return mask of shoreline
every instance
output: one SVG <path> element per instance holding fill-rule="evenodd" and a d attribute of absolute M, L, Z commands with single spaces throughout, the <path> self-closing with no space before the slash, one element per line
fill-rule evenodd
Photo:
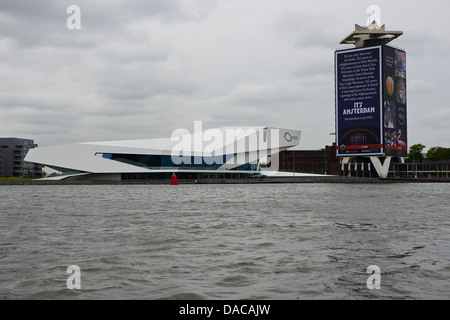
<path fill-rule="evenodd" d="M 197 180 L 179 179 L 180 185 L 187 184 L 259 184 L 300 183 L 345 183 L 368 184 L 393 183 L 449 183 L 450 179 L 444 178 L 389 178 L 385 179 L 371 178 L 326 177 L 270 177 L 250 179 L 207 179 Z M 169 185 L 170 179 L 166 180 L 149 180 L 127 181 L 91 181 L 83 180 L 75 181 L 42 181 L 38 180 L 22 181 L 0 181 L 0 186 L 17 185 Z"/>

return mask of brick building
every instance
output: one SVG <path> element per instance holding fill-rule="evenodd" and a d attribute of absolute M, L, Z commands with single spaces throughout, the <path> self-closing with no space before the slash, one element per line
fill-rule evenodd
<path fill-rule="evenodd" d="M 332 146 L 325 146 L 325 148 L 318 150 L 288 150 L 280 152 L 279 164 L 280 166 L 279 171 L 294 172 L 298 172 L 320 174 L 341 175 L 341 167 L 336 156 L 336 146 L 334 142 Z"/>

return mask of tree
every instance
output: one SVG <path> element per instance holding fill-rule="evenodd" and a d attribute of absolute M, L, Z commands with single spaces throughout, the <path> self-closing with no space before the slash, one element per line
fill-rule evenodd
<path fill-rule="evenodd" d="M 446 160 L 450 159 L 450 148 L 445 148 L 437 146 L 438 147 L 433 147 L 428 150 L 425 156 L 425 159 L 429 161 L 433 161 Z"/>
<path fill-rule="evenodd" d="M 406 160 L 408 162 L 420 162 L 423 160 L 424 160 L 423 150 L 425 147 L 425 146 L 419 143 L 420 144 L 416 144 L 409 147 L 409 151 Z"/>

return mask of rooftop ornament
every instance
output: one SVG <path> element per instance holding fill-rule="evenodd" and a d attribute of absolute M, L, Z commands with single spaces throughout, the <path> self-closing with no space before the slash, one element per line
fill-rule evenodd
<path fill-rule="evenodd" d="M 365 27 L 355 24 L 355 30 L 339 43 L 342 44 L 353 44 L 357 48 L 361 47 L 365 47 L 375 45 L 386 44 L 395 39 L 401 36 L 404 33 L 401 31 L 385 31 L 385 24 L 380 27 L 374 20 L 369 26 Z"/>
<path fill-rule="evenodd" d="M 355 24 L 355 30 L 340 42 L 340 44 L 353 44 L 357 48 L 370 46 L 377 45 L 384 45 L 401 36 L 404 33 L 401 31 L 386 31 L 385 25 L 381 25 L 381 18 L 380 7 L 373 5 L 368 7 L 367 11 L 370 15 L 367 21 L 368 26 L 364 27 L 357 24 Z"/>

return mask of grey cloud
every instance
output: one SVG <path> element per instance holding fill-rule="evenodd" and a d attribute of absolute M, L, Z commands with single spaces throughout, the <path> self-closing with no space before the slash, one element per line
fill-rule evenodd
<path fill-rule="evenodd" d="M 22 17 L 31 21 L 34 20 L 35 22 L 45 20 L 55 16 L 58 12 L 59 8 L 67 8 L 68 5 L 65 5 L 65 1 L 51 0 L 36 1 L 18 0 L 11 1 L 9 0 L 0 0 L 0 6 L 2 14 L 6 13 L 14 16 L 15 18 Z"/>
<path fill-rule="evenodd" d="M 134 21 L 150 18 L 154 18 L 166 23 L 173 23 L 177 21 L 203 19 L 215 5 L 216 1 L 195 0 L 197 10 L 192 10 L 184 5 L 182 0 L 157 0 L 147 1 L 143 0 L 123 1 L 112 1 L 102 0 L 90 1 L 86 0 L 70 1 L 47 0 L 43 1 L 13 0 L 15 1 L 0 0 L 1 15 L 0 24 L 1 31 L 4 37 L 15 38 L 23 47 L 42 45 L 49 45 L 88 46 L 100 41 L 106 34 L 112 37 L 124 31 L 123 28 Z M 80 30 L 76 36 L 68 35 L 69 31 L 66 26 L 66 21 L 70 15 L 66 11 L 68 6 L 73 4 L 78 5 L 81 10 L 81 27 L 84 33 Z"/>
<path fill-rule="evenodd" d="M 332 21 L 332 16 L 333 12 L 326 11 L 317 14 L 311 13 L 305 10 L 306 11 L 286 11 L 282 13 L 278 20 L 273 23 L 273 30 L 280 36 L 289 39 L 293 46 L 300 48 L 310 47 L 314 46 L 321 47 L 335 48 L 339 42 L 340 38 L 342 38 L 351 31 L 346 25 L 332 25 L 325 22 L 328 21 Z"/>
<path fill-rule="evenodd" d="M 191 129 L 194 120 L 203 120 L 208 127 L 232 125 L 272 125 L 302 129 L 302 148 L 319 148 L 333 139 L 327 135 L 334 130 L 334 50 L 340 47 L 339 41 L 352 30 L 355 24 L 365 22 L 365 4 L 352 0 L 345 3 L 329 1 L 318 3 L 293 0 L 268 1 L 252 0 L 137 0 L 133 1 L 111 0 L 72 0 L 10 1 L 0 0 L 0 106 L 2 123 L 0 135 L 26 134 L 42 145 L 66 142 L 170 136 L 175 127 Z M 432 19 L 421 15 L 427 4 L 418 3 L 408 9 L 408 15 L 403 10 L 407 1 L 380 3 L 386 13 L 381 16 L 388 29 L 400 29 L 406 33 L 393 44 L 407 50 L 408 65 L 410 132 L 412 137 L 424 138 L 423 143 L 435 139 L 434 128 L 445 131 L 448 115 L 445 111 L 446 74 L 450 73 L 448 59 L 450 52 L 449 32 L 444 23 L 447 1 L 437 1 L 440 8 Z M 82 30 L 71 31 L 66 28 L 67 8 L 72 3 L 81 7 Z M 442 123 L 431 125 L 434 118 Z M 425 107 L 428 117 L 421 117 Z"/>

